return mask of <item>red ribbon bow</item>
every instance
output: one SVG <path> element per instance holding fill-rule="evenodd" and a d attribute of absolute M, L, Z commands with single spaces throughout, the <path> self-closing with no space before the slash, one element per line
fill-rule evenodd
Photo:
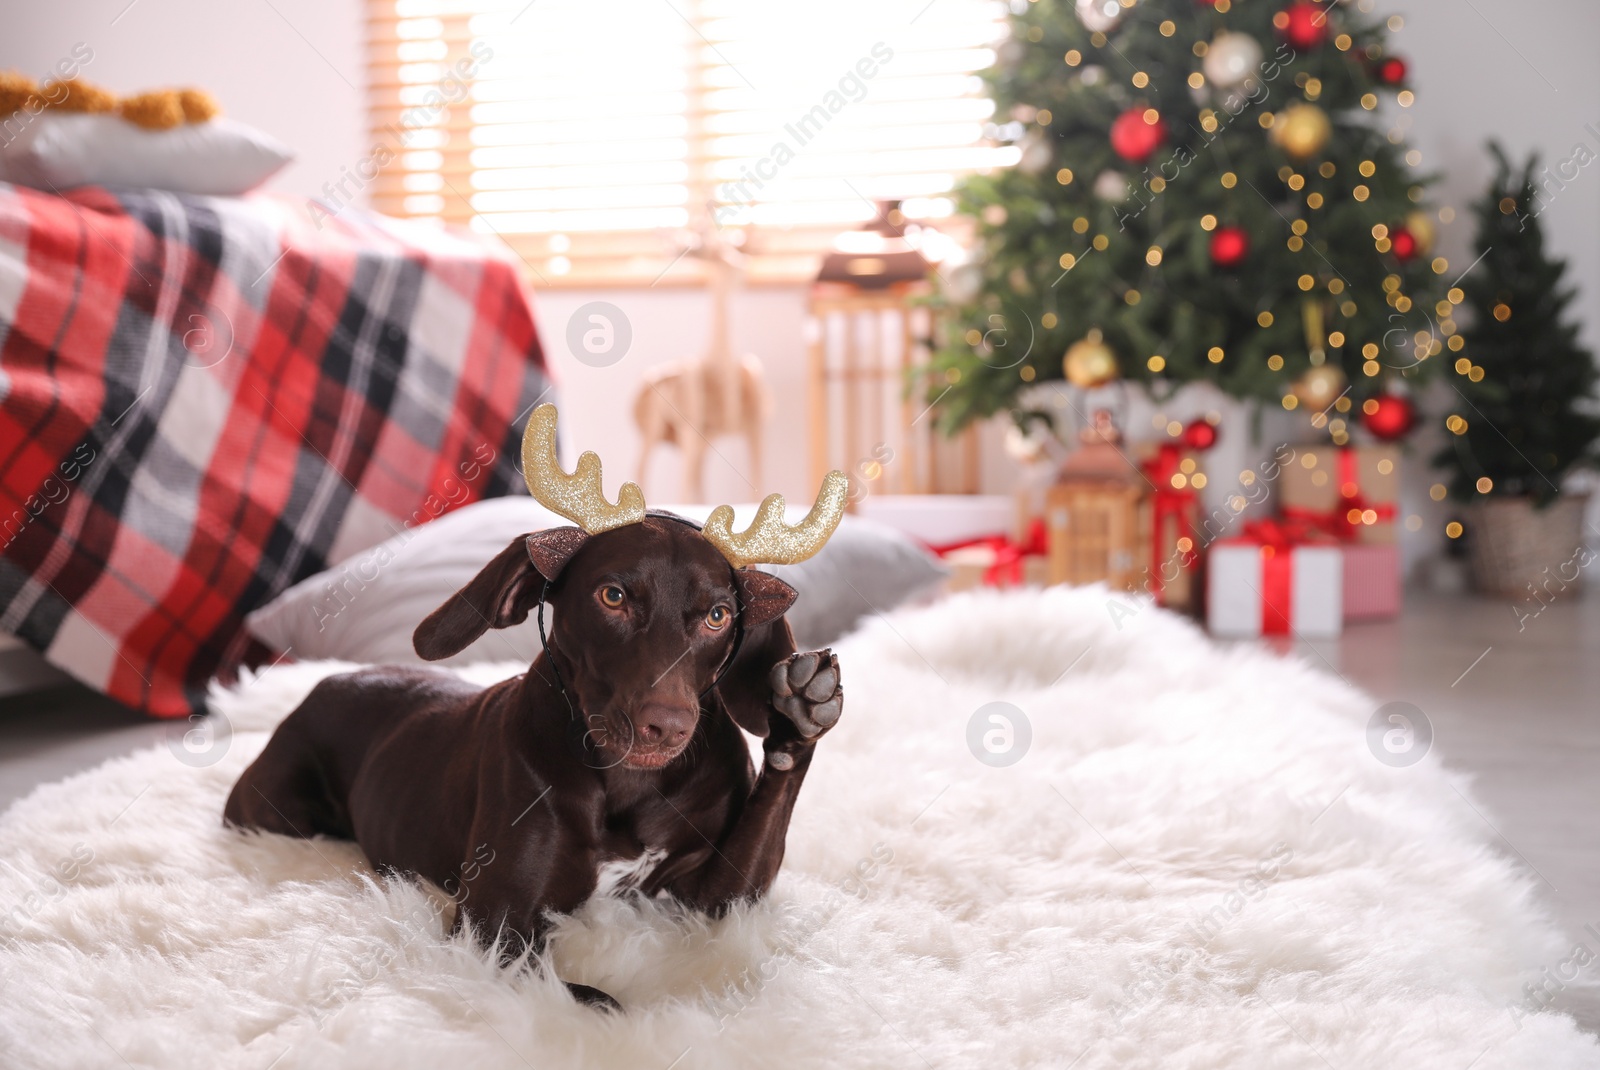
<path fill-rule="evenodd" d="M 1294 517 L 1286 516 L 1280 519 L 1272 518 L 1249 521 L 1242 526 L 1240 534 L 1225 541 L 1232 542 L 1248 541 L 1263 546 L 1270 546 L 1276 551 L 1286 551 L 1298 545 L 1330 541 L 1332 537 L 1321 524 Z"/>

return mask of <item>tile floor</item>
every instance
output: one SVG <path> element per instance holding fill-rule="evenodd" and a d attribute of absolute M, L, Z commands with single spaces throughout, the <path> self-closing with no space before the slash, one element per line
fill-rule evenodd
<path fill-rule="evenodd" d="M 1376 707 L 1390 701 L 1407 701 L 1422 710 L 1433 727 L 1433 745 L 1451 766 L 1473 774 L 1484 817 L 1506 853 L 1537 872 L 1553 913 L 1576 940 L 1585 923 L 1600 926 L 1600 590 L 1585 597 L 1569 596 L 1520 623 L 1510 603 L 1465 596 L 1410 592 L 1405 615 L 1397 621 L 1351 626 L 1340 639 L 1289 644 L 1371 693 Z M 90 692 L 71 686 L 0 700 L 0 808 L 41 784 L 90 767 L 106 758 L 164 742 L 188 726 L 150 722 Z M 1561 1002 L 1588 1030 L 1600 1032 L 1600 990 L 1568 991 Z"/>

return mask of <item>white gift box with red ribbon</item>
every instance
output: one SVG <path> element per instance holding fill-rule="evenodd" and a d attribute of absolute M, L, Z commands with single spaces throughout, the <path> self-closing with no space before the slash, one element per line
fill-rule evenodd
<path fill-rule="evenodd" d="M 1279 545 L 1248 537 L 1219 540 L 1212 546 L 1207 557 L 1207 625 L 1214 635 L 1232 637 L 1290 634 L 1301 637 L 1330 637 L 1340 635 L 1343 618 L 1343 555 L 1339 546 L 1319 544 Z"/>

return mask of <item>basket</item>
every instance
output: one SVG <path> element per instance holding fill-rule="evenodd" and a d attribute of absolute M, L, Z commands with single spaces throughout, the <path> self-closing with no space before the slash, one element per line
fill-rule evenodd
<path fill-rule="evenodd" d="M 1564 494 L 1545 508 L 1535 508 L 1527 498 L 1488 498 L 1475 503 L 1469 508 L 1471 569 L 1474 587 L 1482 593 L 1521 598 L 1533 592 L 1560 593 L 1577 590 L 1581 584 L 1582 525 L 1588 494 Z"/>

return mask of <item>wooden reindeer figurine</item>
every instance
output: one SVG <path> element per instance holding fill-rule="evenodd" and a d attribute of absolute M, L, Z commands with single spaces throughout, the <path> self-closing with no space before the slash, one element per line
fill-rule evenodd
<path fill-rule="evenodd" d="M 683 455 L 686 500 L 696 502 L 704 500 L 704 455 L 713 437 L 726 434 L 744 434 L 751 465 L 748 483 L 761 485 L 763 426 L 770 413 L 771 401 L 760 360 L 752 354 L 735 359 L 729 343 L 729 296 L 742 264 L 742 254 L 706 225 L 689 247 L 688 254 L 705 262 L 712 311 L 710 348 L 703 358 L 664 365 L 647 373 L 633 410 L 643 441 L 638 470 L 642 477 L 652 449 L 657 443 L 676 443 Z"/>

